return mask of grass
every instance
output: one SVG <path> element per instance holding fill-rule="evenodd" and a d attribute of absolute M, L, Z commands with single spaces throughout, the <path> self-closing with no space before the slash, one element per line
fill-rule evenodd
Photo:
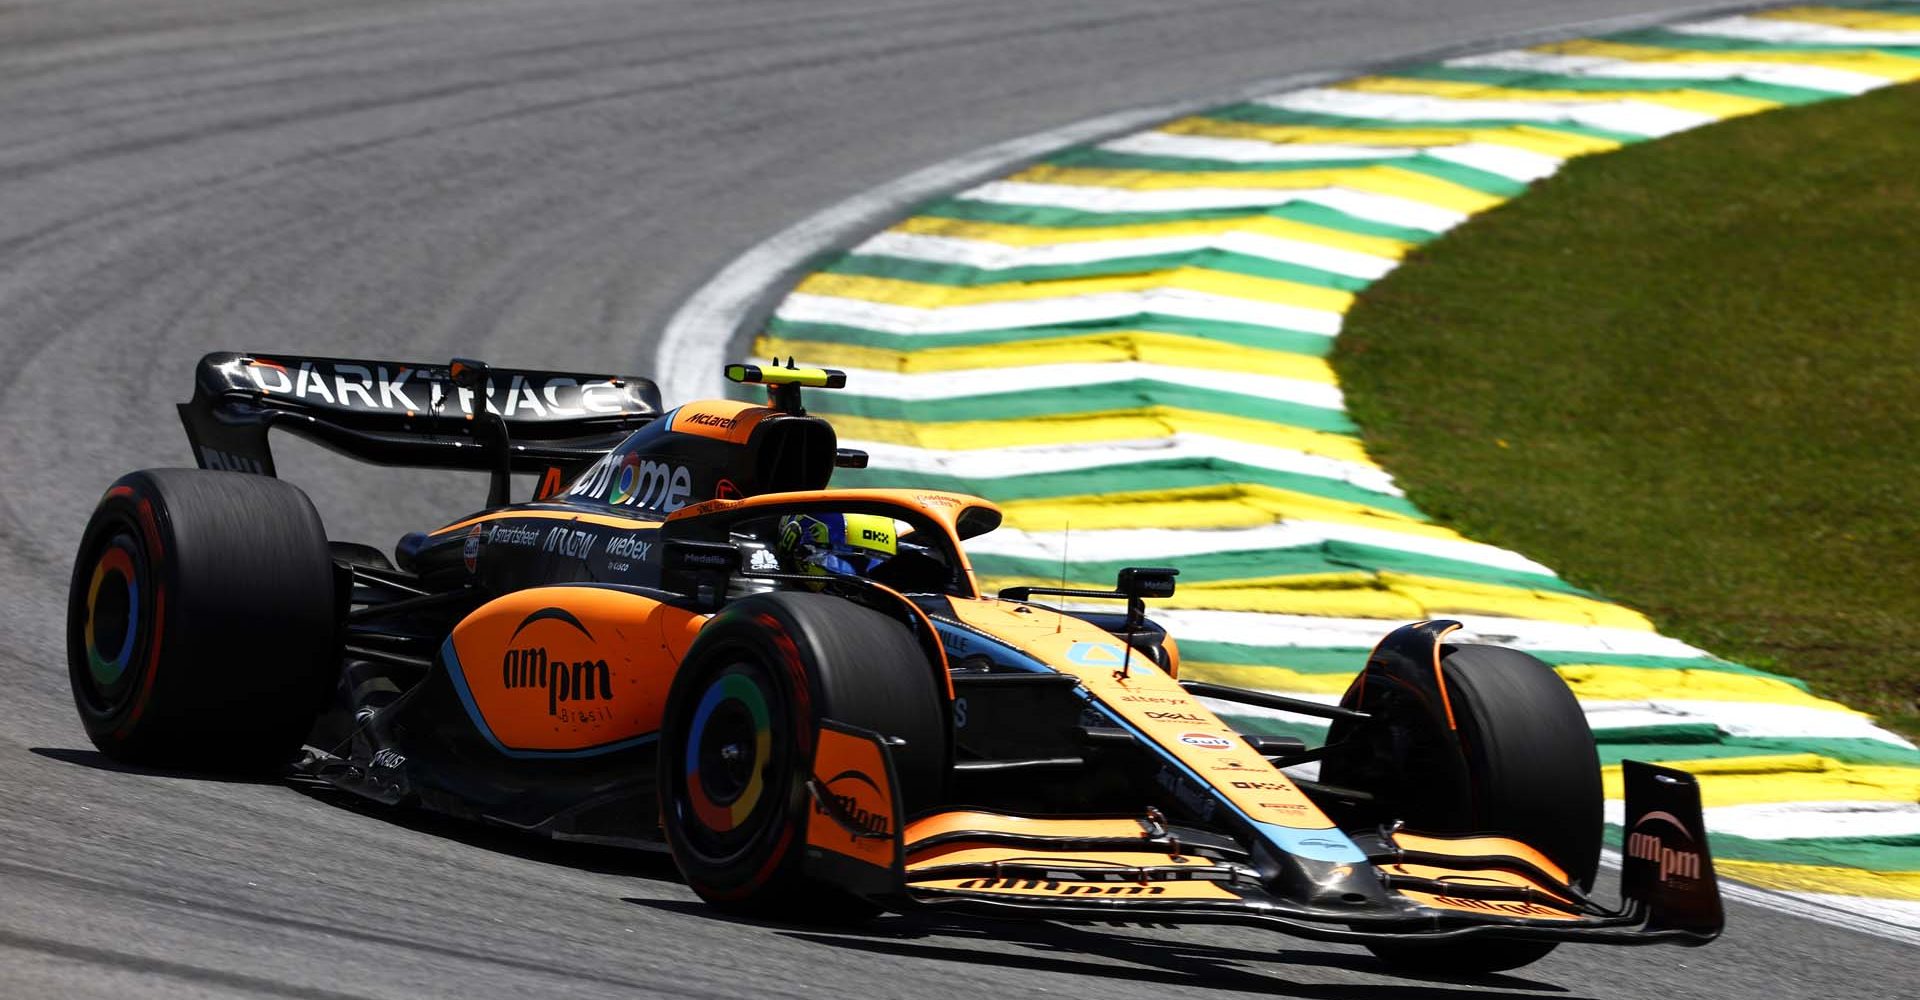
<path fill-rule="evenodd" d="M 1521 198 L 1475 219 L 1422 251 L 1362 296 L 1336 345 L 1335 367 L 1370 448 L 1424 510 L 1475 538 L 1524 552 L 1579 584 L 1648 614 L 1663 632 L 1746 664 L 1799 677 L 1911 737 L 1920 735 L 1920 125 L 1920 86 L 1900 86 L 1851 100 L 1770 112 L 1574 163 Z"/>

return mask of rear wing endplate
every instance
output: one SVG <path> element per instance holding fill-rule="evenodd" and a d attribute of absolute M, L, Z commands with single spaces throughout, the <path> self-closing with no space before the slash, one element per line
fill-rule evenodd
<path fill-rule="evenodd" d="M 514 369 L 487 369 L 483 392 L 454 385 L 452 365 L 219 352 L 205 355 L 197 365 L 194 396 L 178 408 L 197 463 L 203 468 L 276 475 L 266 432 L 278 427 L 355 458 L 377 464 L 486 471 L 496 466 L 486 435 L 491 419 L 475 419 L 488 413 L 499 415 L 508 433 L 511 471 L 543 474 L 542 494 L 597 458 L 661 413 L 660 391 L 650 379 L 629 376 Z"/>

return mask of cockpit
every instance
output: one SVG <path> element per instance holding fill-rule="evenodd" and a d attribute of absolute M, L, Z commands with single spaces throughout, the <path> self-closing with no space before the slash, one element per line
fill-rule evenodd
<path fill-rule="evenodd" d="M 729 545 L 740 552 L 739 586 L 790 587 L 848 577 L 869 581 L 906 594 L 937 594 L 974 599 L 979 594 L 972 570 L 959 544 L 960 538 L 983 533 L 998 525 L 1001 513 L 985 501 L 956 494 L 898 490 L 852 490 L 833 493 L 766 495 L 739 501 L 716 501 L 691 507 L 668 518 L 662 538 Z"/>

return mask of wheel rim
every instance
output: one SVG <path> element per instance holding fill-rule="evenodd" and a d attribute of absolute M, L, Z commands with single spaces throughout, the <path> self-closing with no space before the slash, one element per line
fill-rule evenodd
<path fill-rule="evenodd" d="M 708 860 L 723 861 L 747 853 L 781 811 L 780 796 L 773 790 L 789 756 L 784 742 L 786 726 L 774 709 L 780 698 L 765 672 L 751 663 L 733 663 L 715 674 L 687 714 L 679 784 L 686 820 L 683 829 L 691 848 Z"/>
<path fill-rule="evenodd" d="M 139 672 L 135 667 L 153 611 L 142 598 L 146 576 L 145 559 L 138 541 L 127 531 L 113 534 L 99 549 L 89 578 L 81 636 L 87 663 L 84 688 L 92 708 L 106 715 L 116 710 L 135 687 Z"/>

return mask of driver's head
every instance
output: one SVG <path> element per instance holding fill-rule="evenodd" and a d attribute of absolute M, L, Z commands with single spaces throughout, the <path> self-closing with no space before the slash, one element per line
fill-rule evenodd
<path fill-rule="evenodd" d="M 864 576 L 896 553 L 895 524 L 892 518 L 878 515 L 824 513 L 787 515 L 779 520 L 775 551 L 785 571 L 821 576 L 834 574 Z"/>

